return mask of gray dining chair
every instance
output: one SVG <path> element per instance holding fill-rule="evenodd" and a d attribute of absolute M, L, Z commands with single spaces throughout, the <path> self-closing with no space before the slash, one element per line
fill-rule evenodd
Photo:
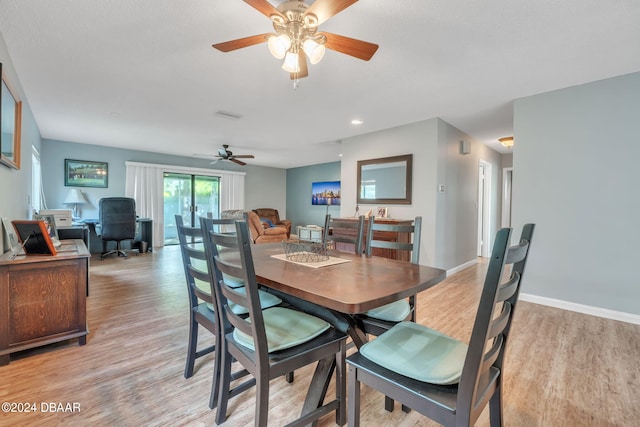
<path fill-rule="evenodd" d="M 214 351 L 214 361 L 213 380 L 209 403 L 209 407 L 213 409 L 217 402 L 218 385 L 221 364 L 220 345 L 216 352 L 216 345 L 212 344 L 198 350 L 198 344 L 199 326 L 203 327 L 213 334 L 216 340 L 220 341 L 224 335 L 221 329 L 221 323 L 216 313 L 216 305 L 213 281 L 214 276 L 210 273 L 208 260 L 203 241 L 202 227 L 193 227 L 185 225 L 181 215 L 175 215 L 176 225 L 181 252 L 190 306 L 189 315 L 190 320 L 187 353 L 184 375 L 187 379 L 194 375 L 195 360 Z M 265 292 L 260 292 L 261 307 L 270 307 L 282 303 L 279 298 Z M 242 288 L 244 284 L 239 278 L 228 277 L 228 282 L 238 289 Z M 249 310 L 240 306 L 234 306 L 233 311 L 240 315 L 247 315 Z M 234 380 L 247 375 L 247 371 L 240 371 L 234 374 Z M 237 393 L 251 387 L 254 383 L 247 383 L 241 389 L 234 391 Z M 225 222 L 230 226 L 235 224 L 232 219 Z"/>
<path fill-rule="evenodd" d="M 348 423 L 350 427 L 358 427 L 360 423 L 360 384 L 363 383 L 445 426 L 473 426 L 488 403 L 490 410 L 490 422 L 492 426 L 502 426 L 502 381 L 504 373 L 504 355 L 535 226 L 527 223 L 523 228 L 519 244 L 509 248 L 511 229 L 505 228 L 497 233 L 486 276 L 469 344 L 464 343 L 435 330 L 413 322 L 401 322 L 374 340 L 362 346 L 358 352 L 347 358 L 349 403 Z M 507 266 L 511 266 L 510 277 L 503 283 L 502 278 Z"/>
<path fill-rule="evenodd" d="M 211 270 L 215 273 L 214 289 L 220 321 L 228 331 L 218 345 L 222 347 L 222 365 L 217 407 L 216 423 L 220 424 L 225 421 L 228 401 L 231 396 L 226 386 L 230 381 L 231 360 L 236 360 L 254 376 L 256 383 L 256 400 L 254 425 L 267 426 L 269 403 L 269 380 L 318 361 L 318 368 L 333 365 L 335 370 L 336 398 L 312 408 L 303 408 L 304 414 L 292 424 L 297 425 L 309 424 L 335 410 L 337 424 L 344 425 L 346 421 L 346 386 L 344 372 L 344 363 L 346 352 L 346 334 L 330 326 L 328 322 L 306 313 L 283 307 L 273 307 L 261 310 L 258 296 L 258 287 L 254 268 L 248 227 L 246 221 L 236 221 L 236 234 L 219 232 L 211 227 L 211 219 L 201 218 L 205 244 Z M 243 279 L 245 292 L 239 292 L 228 283 L 226 277 L 238 277 Z M 249 308 L 248 319 L 237 315 L 230 307 L 231 302 Z M 311 397 L 323 390 L 312 390 Z"/>
<path fill-rule="evenodd" d="M 376 223 L 374 217 L 369 217 L 365 241 L 365 256 L 372 256 L 375 248 L 396 251 L 406 251 L 410 253 L 410 258 L 412 264 L 419 264 L 422 216 L 417 216 L 411 224 L 398 224 Z M 416 295 L 412 295 L 408 299 L 403 299 L 368 311 L 358 317 L 363 321 L 365 333 L 377 336 L 389 329 L 399 322 L 405 320 L 416 321 Z M 377 237 L 389 233 L 398 234 L 410 236 L 408 241 L 390 240 L 381 239 Z"/>
<path fill-rule="evenodd" d="M 202 231 L 200 227 L 194 227 L 186 226 L 181 215 L 175 215 L 176 226 L 183 263 L 188 293 L 190 309 L 189 314 L 190 320 L 186 362 L 184 373 L 184 378 L 190 378 L 193 374 L 196 359 L 215 351 L 216 347 L 213 343 L 198 350 L 198 338 L 200 325 L 206 329 L 218 339 L 221 335 L 220 326 L 214 311 L 215 305 L 213 286 L 208 270 L 207 260 L 202 241 Z M 213 380 L 209 403 L 210 409 L 215 406 L 216 400 L 217 382 L 220 370 L 220 358 L 217 351 L 214 355 L 214 365 Z"/>
<path fill-rule="evenodd" d="M 364 216 L 360 216 L 356 219 L 348 218 L 333 218 L 329 213 L 325 217 L 325 223 L 323 233 L 323 242 L 333 241 L 335 243 L 345 243 L 349 245 L 354 245 L 354 252 L 357 254 L 362 254 L 364 248 L 363 244 L 364 230 Z M 341 233 L 337 234 L 331 232 L 335 229 L 340 229 Z M 338 249 L 337 244 L 335 249 Z"/>

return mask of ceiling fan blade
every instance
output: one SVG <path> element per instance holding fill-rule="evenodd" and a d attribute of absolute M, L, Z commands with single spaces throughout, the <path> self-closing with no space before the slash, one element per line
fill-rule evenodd
<path fill-rule="evenodd" d="M 229 160 L 239 165 L 244 166 L 246 165 L 246 163 L 242 161 L 238 160 L 234 158 L 229 158 Z"/>
<path fill-rule="evenodd" d="M 266 0 L 244 0 L 245 2 L 264 15 L 269 18 L 274 14 L 276 15 L 283 16 L 280 12 Z"/>
<path fill-rule="evenodd" d="M 306 77 L 308 76 L 308 70 L 306 57 L 304 53 L 305 52 L 300 51 L 298 56 L 299 60 L 299 65 L 300 71 L 296 73 L 290 73 L 290 80 L 294 80 Z"/>
<path fill-rule="evenodd" d="M 309 7 L 304 14 L 308 14 L 310 13 L 316 15 L 318 19 L 318 24 L 321 24 L 330 18 L 358 1 L 359 0 L 316 0 Z"/>
<path fill-rule="evenodd" d="M 231 157 L 236 158 L 255 158 L 254 155 L 234 155 Z"/>
<path fill-rule="evenodd" d="M 221 159 L 215 159 L 208 164 L 214 164 L 219 163 L 217 162 Z"/>
<path fill-rule="evenodd" d="M 228 52 L 239 49 L 262 43 L 267 41 L 266 37 L 271 33 L 263 33 L 265 34 L 256 35 L 215 44 L 212 45 L 212 47 L 223 52 Z"/>
<path fill-rule="evenodd" d="M 379 46 L 375 44 L 347 37 L 331 33 L 322 32 L 327 38 L 325 45 L 326 48 L 334 50 L 360 59 L 366 61 L 370 60 L 371 58 L 377 50 Z"/>

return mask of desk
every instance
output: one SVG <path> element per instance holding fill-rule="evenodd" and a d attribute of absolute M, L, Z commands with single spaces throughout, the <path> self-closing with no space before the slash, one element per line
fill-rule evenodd
<path fill-rule="evenodd" d="M 88 264 L 90 255 L 83 240 L 64 240 L 56 256 L 44 255 L 18 255 L 13 259 L 10 252 L 0 255 L 0 325 L 0 365 L 9 364 L 11 353 L 74 338 L 79 338 L 79 344 L 84 346 L 88 332 L 86 317 L 86 297 L 88 286 Z"/>
<path fill-rule="evenodd" d="M 153 243 L 152 237 L 153 231 L 153 220 L 148 218 L 137 218 L 136 233 L 134 240 L 130 243 L 130 247 L 127 247 L 126 241 L 123 241 L 123 248 L 128 249 L 140 249 L 142 240 L 148 242 L 147 249 L 148 253 L 152 251 Z M 85 222 L 89 228 L 90 232 L 90 237 L 89 238 L 90 244 L 89 249 L 92 254 L 100 254 L 104 252 L 103 243 L 97 229 L 100 223 L 96 220 L 86 220 Z M 116 241 L 107 242 L 107 246 L 106 250 L 111 250 L 116 248 Z"/>

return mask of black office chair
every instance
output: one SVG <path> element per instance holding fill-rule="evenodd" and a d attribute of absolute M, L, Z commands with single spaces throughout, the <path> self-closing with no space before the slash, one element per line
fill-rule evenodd
<path fill-rule="evenodd" d="M 101 226 L 101 237 L 103 244 L 103 252 L 101 255 L 101 260 L 107 256 L 115 253 L 119 256 L 127 257 L 127 253 L 122 249 L 121 242 L 127 240 L 134 240 L 136 232 L 136 217 L 135 200 L 132 198 L 118 197 L 111 197 L 107 198 L 102 198 L 99 202 L 99 218 Z M 108 241 L 116 241 L 116 249 L 112 250 L 106 250 L 106 246 Z"/>
<path fill-rule="evenodd" d="M 523 228 L 519 245 L 509 247 L 511 229 L 505 228 L 497 233 L 469 344 L 461 342 L 440 332 L 413 322 L 401 322 L 374 340 L 362 346 L 358 352 L 347 359 L 349 398 L 348 426 L 355 427 L 360 425 L 360 383 L 364 383 L 445 426 L 473 426 L 488 403 L 490 410 L 490 426 L 502 426 L 502 394 L 504 354 L 535 225 L 527 223 Z M 503 283 L 502 278 L 506 265 L 511 265 L 511 276 Z"/>

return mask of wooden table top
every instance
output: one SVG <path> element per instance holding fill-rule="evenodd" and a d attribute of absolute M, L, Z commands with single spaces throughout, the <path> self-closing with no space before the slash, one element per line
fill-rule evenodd
<path fill-rule="evenodd" d="M 331 251 L 331 256 L 349 260 L 349 262 L 317 268 L 310 267 L 275 258 L 270 255 L 284 254 L 282 243 L 252 245 L 252 254 L 258 283 L 342 313 L 352 314 L 361 313 L 412 295 L 436 285 L 446 277 L 445 270 L 379 257 L 358 256 L 347 252 Z"/>

